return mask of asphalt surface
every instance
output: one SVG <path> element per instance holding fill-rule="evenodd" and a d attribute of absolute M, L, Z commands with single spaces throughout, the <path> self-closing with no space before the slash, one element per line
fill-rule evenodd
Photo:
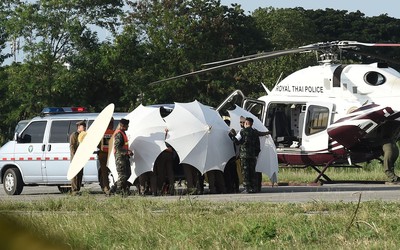
<path fill-rule="evenodd" d="M 400 185 L 376 184 L 325 184 L 321 186 L 262 186 L 262 193 L 252 194 L 215 194 L 191 195 L 179 194 L 172 196 L 145 196 L 150 199 L 157 199 L 169 201 L 173 201 L 187 199 L 203 200 L 217 202 L 258 202 L 287 203 L 324 202 L 358 202 L 360 198 L 363 201 L 385 201 L 400 202 Z M 69 197 L 69 195 L 60 193 L 57 187 L 49 186 L 25 187 L 20 195 L 12 196 L 6 195 L 2 186 L 0 189 L 0 203 L 2 200 L 21 201 L 30 201 L 48 199 L 57 199 Z M 105 199 L 109 198 L 102 193 L 98 184 L 92 184 L 82 188 L 83 196 L 91 195 L 99 199 Z M 126 199 L 134 199 L 139 196 L 131 195 Z M 183 189 L 178 189 L 177 192 L 182 193 Z M 206 187 L 205 194 L 208 191 Z"/>

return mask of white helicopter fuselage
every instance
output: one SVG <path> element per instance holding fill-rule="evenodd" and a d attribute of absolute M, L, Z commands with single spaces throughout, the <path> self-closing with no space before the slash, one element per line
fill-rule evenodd
<path fill-rule="evenodd" d="M 381 147 L 379 127 L 387 120 L 400 120 L 395 113 L 400 110 L 400 73 L 384 64 L 376 63 L 365 65 L 344 65 L 327 63 L 322 65 L 309 67 L 295 72 L 284 79 L 276 85 L 268 95 L 260 97 L 258 101 L 264 105 L 263 111 L 259 111 L 259 117 L 272 133 L 273 138 L 276 143 L 280 162 L 291 164 L 320 164 L 349 161 L 352 156 L 355 162 L 361 162 L 379 156 Z M 399 136 L 397 130 L 392 136 Z M 247 110 L 252 107 L 247 103 Z"/>
<path fill-rule="evenodd" d="M 312 100 L 323 100 L 332 99 L 338 102 L 345 101 L 357 105 L 361 105 L 369 103 L 376 103 L 389 106 L 400 111 L 400 103 L 398 99 L 400 96 L 400 73 L 392 68 L 386 67 L 378 67 L 378 63 L 374 63 L 367 65 L 362 65 L 358 64 L 352 65 L 327 64 L 323 65 L 309 67 L 295 72 L 287 77 L 276 85 L 271 92 L 271 96 L 294 97 L 299 98 L 301 97 L 312 98 Z"/>

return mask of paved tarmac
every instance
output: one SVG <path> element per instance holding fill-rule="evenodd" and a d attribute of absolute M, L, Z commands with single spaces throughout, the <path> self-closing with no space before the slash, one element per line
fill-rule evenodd
<path fill-rule="evenodd" d="M 400 202 L 400 185 L 376 184 L 348 184 L 325 184 L 321 186 L 263 186 L 261 193 L 253 194 L 218 194 L 190 195 L 158 196 L 145 196 L 151 199 L 157 199 L 171 201 L 187 199 L 203 200 L 217 202 L 263 202 L 280 203 L 284 202 L 289 203 L 322 202 L 358 202 L 361 194 L 361 201 L 387 201 Z M 28 186 L 23 189 L 21 195 L 13 196 L 6 195 L 2 187 L 0 189 L 0 203 L 2 200 L 23 201 L 29 201 L 47 199 L 56 199 L 70 197 L 66 194 L 61 194 L 57 187 L 49 186 L 28 187 Z M 102 199 L 108 199 L 102 193 L 98 184 L 91 184 L 83 187 L 83 196 L 88 195 L 92 195 L 97 198 Z M 134 199 L 139 196 L 131 195 L 127 199 Z M 183 189 L 178 189 L 179 193 Z M 206 187 L 205 192 L 208 191 Z"/>

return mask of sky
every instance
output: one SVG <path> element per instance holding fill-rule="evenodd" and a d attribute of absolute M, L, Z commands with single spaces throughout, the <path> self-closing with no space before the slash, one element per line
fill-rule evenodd
<path fill-rule="evenodd" d="M 258 8 L 272 7 L 277 8 L 288 8 L 301 7 L 305 9 L 323 9 L 330 8 L 340 10 L 347 10 L 350 12 L 354 12 L 358 10 L 363 13 L 367 16 L 377 16 L 381 14 L 386 14 L 391 17 L 400 18 L 400 0 L 380 0 L 376 1 L 372 0 L 232 0 L 221 0 L 221 4 L 229 6 L 233 3 L 240 4 L 242 8 L 247 12 L 251 12 Z"/>

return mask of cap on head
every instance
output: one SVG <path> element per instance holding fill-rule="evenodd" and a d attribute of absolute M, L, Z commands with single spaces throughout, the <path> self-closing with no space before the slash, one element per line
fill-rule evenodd
<path fill-rule="evenodd" d="M 120 120 L 120 124 L 125 125 L 125 126 L 129 125 L 129 120 L 123 118 Z"/>
<path fill-rule="evenodd" d="M 84 121 L 80 121 L 75 124 L 78 126 L 82 125 L 82 126 L 86 127 L 86 122 Z"/>

